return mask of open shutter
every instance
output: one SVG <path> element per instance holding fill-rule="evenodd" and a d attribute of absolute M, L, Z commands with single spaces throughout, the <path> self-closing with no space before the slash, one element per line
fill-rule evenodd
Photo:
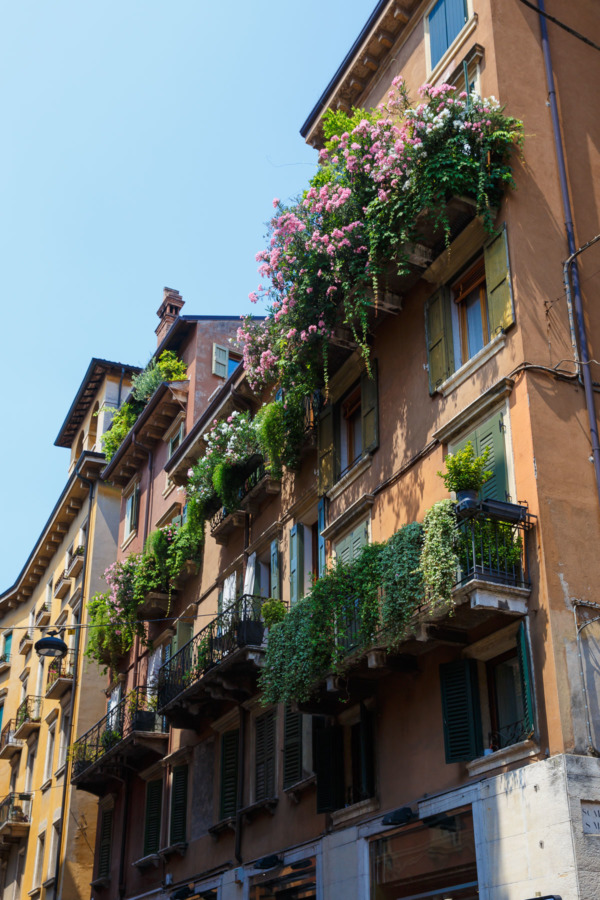
<path fill-rule="evenodd" d="M 363 522 L 355 529 L 350 536 L 351 546 L 351 557 L 352 561 L 357 559 L 362 549 L 368 542 L 368 522 Z"/>
<path fill-rule="evenodd" d="M 434 393 L 442 382 L 446 380 L 454 371 L 454 356 L 450 305 L 451 301 L 449 290 L 445 285 L 429 298 L 425 307 L 430 394 Z"/>
<path fill-rule="evenodd" d="M 333 486 L 335 479 L 335 458 L 334 435 L 334 407 L 330 402 L 320 413 L 318 425 L 318 493 L 320 497 Z"/>
<path fill-rule="evenodd" d="M 509 499 L 508 480 L 504 431 L 505 430 L 503 413 L 499 412 L 476 430 L 474 444 L 473 444 L 476 455 L 482 455 L 489 448 L 488 467 L 494 473 L 483 486 L 480 493 L 482 499 L 495 499 L 504 501 Z"/>
<path fill-rule="evenodd" d="M 372 711 L 368 710 L 362 702 L 360 708 L 360 785 L 361 799 L 366 799 L 374 796 L 375 790 L 374 744 L 374 717 Z"/>
<path fill-rule="evenodd" d="M 110 870 L 111 851 L 113 820 L 113 809 L 103 810 L 101 820 L 98 862 L 97 877 L 100 878 L 109 876 Z"/>
<path fill-rule="evenodd" d="M 188 765 L 180 765 L 173 768 L 172 775 L 171 798 L 170 831 L 170 844 L 172 845 L 186 842 L 187 808 L 188 780 Z"/>
<path fill-rule="evenodd" d="M 378 383 L 377 360 L 372 359 L 371 364 L 372 378 L 365 372 L 361 377 L 361 406 L 362 428 L 362 443 L 363 453 L 374 452 L 379 445 L 378 410 Z"/>
<path fill-rule="evenodd" d="M 290 529 L 290 603 L 292 604 L 301 599 L 304 593 L 304 526 L 300 523 L 298 523 Z"/>
<path fill-rule="evenodd" d="M 139 520 L 140 494 L 140 489 L 139 484 L 136 484 L 133 490 L 132 505 L 131 509 L 130 532 L 136 530 L 138 526 Z"/>
<path fill-rule="evenodd" d="M 477 668 L 476 660 L 465 659 L 440 665 L 440 676 L 446 762 L 450 763 L 474 759 L 482 754 L 482 743 Z"/>
<path fill-rule="evenodd" d="M 228 366 L 229 352 L 227 347 L 224 347 L 214 343 L 213 346 L 212 373 L 220 377 L 227 378 L 228 376 Z"/>
<path fill-rule="evenodd" d="M 515 321 L 506 233 L 506 228 L 504 224 L 502 230 L 497 234 L 486 244 L 484 251 L 488 313 L 490 328 L 490 337 L 494 337 L 498 333 L 507 329 Z"/>
<path fill-rule="evenodd" d="M 287 704 L 284 711 L 283 782 L 284 789 L 300 781 L 303 775 L 302 756 L 302 729 L 303 717 L 301 713 L 293 712 Z"/>
<path fill-rule="evenodd" d="M 276 539 L 271 542 L 270 555 L 270 583 L 271 581 L 270 597 L 276 599 L 280 599 L 279 553 L 278 542 Z"/>
<path fill-rule="evenodd" d="M 271 710 L 256 719 L 255 728 L 256 743 L 255 748 L 255 801 L 271 798 L 275 795 L 275 711 Z"/>
<path fill-rule="evenodd" d="M 234 816 L 237 810 L 239 729 L 223 733 L 221 740 L 221 783 L 220 818 L 224 819 Z"/>
<path fill-rule="evenodd" d="M 529 733 L 534 732 L 534 713 L 533 690 L 527 634 L 524 622 L 520 622 L 517 637 L 517 642 L 519 669 L 524 713 L 524 723 L 523 730 Z"/>
<path fill-rule="evenodd" d="M 326 572 L 326 543 L 322 533 L 326 525 L 326 506 L 325 508 L 326 498 L 320 497 L 318 505 L 318 576 L 321 577 Z"/>
<path fill-rule="evenodd" d="M 317 778 L 317 813 L 331 812 L 344 806 L 344 768 L 343 745 L 343 732 L 341 727 L 337 725 L 328 725 L 318 729 L 314 733 L 314 766 Z"/>
<path fill-rule="evenodd" d="M 147 782 L 146 791 L 145 826 L 144 833 L 144 857 L 158 852 L 160 846 L 161 816 L 162 810 L 163 778 Z"/>
<path fill-rule="evenodd" d="M 12 639 L 12 631 L 4 635 L 4 640 L 3 653 L 5 660 L 9 660 L 11 655 Z"/>

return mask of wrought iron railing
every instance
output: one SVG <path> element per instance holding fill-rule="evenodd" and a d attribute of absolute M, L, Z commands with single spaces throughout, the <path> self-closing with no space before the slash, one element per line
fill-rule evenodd
<path fill-rule="evenodd" d="M 18 728 L 24 724 L 30 722 L 39 722 L 41 718 L 41 714 L 42 696 L 29 695 L 25 698 L 16 711 L 16 727 Z"/>
<path fill-rule="evenodd" d="M 319 414 L 323 405 L 323 395 L 318 389 L 310 395 L 304 398 L 304 431 L 305 435 L 309 435 L 316 430 L 318 424 Z"/>
<path fill-rule="evenodd" d="M 67 656 L 62 659 L 55 658 L 49 665 L 47 676 L 46 687 L 47 691 L 59 678 L 72 679 L 74 674 L 76 661 L 76 654 L 72 650 Z"/>
<path fill-rule="evenodd" d="M 244 482 L 240 490 L 240 500 L 244 499 L 259 483 L 268 473 L 264 459 L 257 466 L 248 476 Z"/>
<path fill-rule="evenodd" d="M 29 824 L 31 820 L 31 815 L 32 793 L 10 793 L 4 798 L 0 804 L 0 828 L 5 825 L 12 823 Z"/>
<path fill-rule="evenodd" d="M 524 717 L 523 719 L 505 726 L 499 730 L 489 733 L 489 748 L 493 751 L 505 748 L 526 740 L 532 737 L 533 731 L 529 722 Z"/>
<path fill-rule="evenodd" d="M 70 582 L 70 577 L 66 568 L 60 575 L 57 580 L 54 586 L 54 596 L 56 597 L 66 582 Z"/>
<path fill-rule="evenodd" d="M 211 534 L 218 528 L 229 514 L 230 510 L 223 505 L 212 517 L 209 522 Z"/>
<path fill-rule="evenodd" d="M 83 558 L 85 551 L 84 545 L 79 545 L 69 556 L 67 563 L 67 567 L 65 571 L 66 575 L 70 575 L 69 574 L 74 565 L 78 560 Z"/>
<path fill-rule="evenodd" d="M 16 719 L 11 719 L 3 728 L 0 737 L 0 752 L 6 747 L 10 745 L 17 747 L 22 745 L 23 741 L 14 737 L 16 729 L 18 727 Z"/>
<path fill-rule="evenodd" d="M 459 565 L 457 575 L 457 586 L 478 577 L 504 584 L 525 587 L 529 585 L 525 536 L 530 519 L 525 508 L 510 504 L 504 504 L 507 508 L 512 506 L 515 510 L 524 509 L 521 519 L 516 521 L 510 520 L 510 513 L 496 515 L 486 512 L 483 504 L 479 504 L 469 515 L 457 518 Z M 518 519 L 515 511 L 514 519 Z"/>
<path fill-rule="evenodd" d="M 139 686 L 131 691 L 100 720 L 71 746 L 70 755 L 73 762 L 73 777 L 75 778 L 91 765 L 97 763 L 111 750 L 135 732 L 145 732 L 164 733 L 168 730 L 165 721 L 156 711 L 156 692 L 146 686 Z"/>
<path fill-rule="evenodd" d="M 11 659 L 11 654 L 6 652 L 1 654 L 0 655 L 0 664 L 9 664 Z"/>
<path fill-rule="evenodd" d="M 159 705 L 161 709 L 194 683 L 199 681 L 209 669 L 218 664 L 234 651 L 248 645 L 260 646 L 263 642 L 265 626 L 262 620 L 262 606 L 267 598 L 249 594 L 244 594 L 200 631 L 159 669 L 158 678 L 158 689 Z"/>

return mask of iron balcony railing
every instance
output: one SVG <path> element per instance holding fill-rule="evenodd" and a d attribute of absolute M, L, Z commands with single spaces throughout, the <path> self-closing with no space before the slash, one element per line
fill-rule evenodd
<path fill-rule="evenodd" d="M 213 516 L 210 520 L 210 527 L 211 535 L 218 528 L 229 514 L 230 510 L 223 505 Z"/>
<path fill-rule="evenodd" d="M 265 462 L 263 459 L 257 466 L 247 477 L 240 491 L 240 500 L 244 499 L 259 483 L 268 474 Z"/>
<path fill-rule="evenodd" d="M 0 735 L 0 753 L 5 747 L 12 746 L 17 747 L 22 746 L 23 741 L 15 738 L 14 736 L 18 726 L 16 719 L 11 719 L 3 728 Z"/>
<path fill-rule="evenodd" d="M 9 653 L 4 653 L 0 654 L 0 665 L 5 665 L 10 663 L 11 658 L 11 654 Z"/>
<path fill-rule="evenodd" d="M 85 548 L 83 545 L 79 545 L 69 556 L 67 563 L 67 567 L 65 571 L 66 576 L 70 574 L 72 569 L 79 560 L 82 560 L 85 552 Z"/>
<path fill-rule="evenodd" d="M 529 587 L 529 578 L 525 537 L 531 518 L 526 507 L 513 504 L 482 501 L 466 515 L 457 517 L 458 542 L 457 547 L 459 562 L 456 586 L 477 578 L 518 587 Z"/>
<path fill-rule="evenodd" d="M 10 823 L 29 824 L 31 820 L 31 815 L 32 793 L 9 793 L 0 804 L 0 828 Z"/>
<path fill-rule="evenodd" d="M 523 719 L 505 726 L 499 730 L 489 733 L 489 747 L 491 751 L 494 751 L 508 747 L 520 742 L 527 740 L 533 736 L 533 730 L 529 722 L 524 717 Z"/>
<path fill-rule="evenodd" d="M 76 661 L 76 655 L 74 651 L 70 651 L 63 659 L 56 658 L 49 664 L 46 683 L 46 691 L 60 678 L 72 679 L 74 674 Z"/>
<path fill-rule="evenodd" d="M 218 664 L 234 651 L 247 645 L 260 646 L 263 642 L 265 627 L 262 618 L 262 605 L 269 598 L 248 594 L 244 594 L 200 631 L 159 669 L 158 678 L 159 709 L 163 708 L 181 693 L 193 684 L 199 681 L 209 669 Z"/>
<path fill-rule="evenodd" d="M 156 713 L 156 692 L 146 686 L 139 686 L 131 691 L 100 720 L 72 745 L 70 755 L 73 762 L 73 777 L 75 778 L 90 766 L 97 763 L 111 750 L 135 732 L 143 732 L 166 733 L 167 727 L 162 717 Z"/>
<path fill-rule="evenodd" d="M 42 697 L 30 695 L 25 698 L 16 711 L 16 727 L 17 729 L 26 723 L 35 722 L 39 722 L 41 718 Z"/>

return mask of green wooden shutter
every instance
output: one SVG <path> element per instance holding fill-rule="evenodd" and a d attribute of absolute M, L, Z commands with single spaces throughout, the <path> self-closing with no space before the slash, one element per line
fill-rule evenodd
<path fill-rule="evenodd" d="M 498 333 L 505 330 L 515 322 L 514 313 L 506 232 L 506 226 L 503 225 L 502 230 L 488 241 L 484 248 L 487 300 L 490 329 L 490 338 Z"/>
<path fill-rule="evenodd" d="M 334 406 L 330 403 L 324 407 L 319 416 L 317 440 L 318 448 L 318 493 L 321 497 L 333 486 L 335 479 L 335 458 L 334 435 Z"/>
<path fill-rule="evenodd" d="M 372 711 L 368 710 L 362 702 L 360 708 L 360 785 L 361 799 L 366 799 L 374 796 L 375 790 L 374 742 L 374 717 Z"/>
<path fill-rule="evenodd" d="M 303 717 L 301 713 L 293 712 L 287 704 L 284 713 L 284 735 L 283 758 L 283 787 L 287 788 L 301 780 L 303 775 L 302 754 L 302 729 Z"/>
<path fill-rule="evenodd" d="M 172 773 L 171 796 L 170 831 L 170 845 L 186 842 L 188 778 L 188 765 L 174 766 Z"/>
<path fill-rule="evenodd" d="M 353 561 L 357 559 L 362 549 L 368 542 L 368 522 L 363 522 L 350 534 L 351 548 L 351 558 Z"/>
<path fill-rule="evenodd" d="M 274 710 L 271 710 L 256 719 L 255 724 L 255 801 L 264 800 L 275 796 L 275 726 L 276 722 Z"/>
<path fill-rule="evenodd" d="M 227 378 L 228 376 L 228 365 L 229 353 L 228 349 L 213 342 L 213 351 L 212 370 L 214 374 L 220 377 Z"/>
<path fill-rule="evenodd" d="M 185 645 L 193 636 L 193 624 L 182 620 L 179 620 L 176 625 L 176 632 L 171 643 L 171 654 L 173 655 Z"/>
<path fill-rule="evenodd" d="M 519 669 L 524 713 L 524 731 L 529 732 L 533 732 L 534 728 L 534 714 L 533 687 L 526 630 L 524 622 L 520 622 L 517 637 L 517 642 Z"/>
<path fill-rule="evenodd" d="M 361 406 L 362 428 L 362 446 L 363 454 L 375 451 L 379 445 L 378 410 L 378 385 L 377 360 L 373 359 L 371 362 L 372 378 L 365 372 L 361 377 Z"/>
<path fill-rule="evenodd" d="M 147 782 L 146 791 L 145 826 L 144 831 L 144 857 L 158 852 L 160 846 L 161 820 L 162 809 L 163 778 Z"/>
<path fill-rule="evenodd" d="M 477 669 L 477 662 L 471 658 L 440 665 L 440 675 L 445 751 L 447 763 L 472 760 L 482 754 L 482 740 Z"/>
<path fill-rule="evenodd" d="M 331 812 L 344 806 L 344 767 L 343 744 L 343 732 L 341 727 L 337 725 L 328 725 L 316 730 L 314 734 L 314 765 L 317 778 L 317 813 Z"/>
<path fill-rule="evenodd" d="M 298 523 L 290 529 L 290 603 L 293 604 L 303 597 L 304 593 L 304 526 L 300 523 Z"/>
<path fill-rule="evenodd" d="M 224 819 L 234 816 L 237 810 L 238 770 L 239 736 L 239 729 L 223 733 L 221 740 L 221 786 L 220 809 L 220 818 Z"/>
<path fill-rule="evenodd" d="M 276 539 L 271 542 L 270 553 L 270 578 L 271 584 L 270 593 L 270 597 L 276 599 L 280 599 L 279 553 L 278 541 Z"/>
<path fill-rule="evenodd" d="M 335 552 L 336 560 L 339 560 L 345 563 L 350 563 L 352 560 L 352 533 L 335 544 Z"/>
<path fill-rule="evenodd" d="M 443 286 L 427 300 L 425 307 L 426 331 L 430 394 L 434 393 L 442 382 L 446 380 L 454 371 L 454 355 L 451 316 L 451 301 L 449 288 Z"/>
<path fill-rule="evenodd" d="M 139 520 L 140 494 L 140 489 L 139 484 L 136 484 L 133 491 L 130 525 L 130 531 L 133 531 L 137 529 Z"/>
<path fill-rule="evenodd" d="M 508 475 L 504 432 L 505 430 L 503 413 L 500 412 L 477 428 L 475 434 L 474 448 L 476 455 L 482 455 L 489 448 L 488 467 L 494 473 L 482 487 L 480 494 L 482 499 L 508 500 L 510 497 L 508 489 Z"/>
<path fill-rule="evenodd" d="M 326 543 L 322 533 L 326 525 L 326 506 L 325 508 L 326 498 L 320 497 L 318 505 L 318 576 L 320 577 L 325 574 L 327 562 L 326 557 Z"/>
<path fill-rule="evenodd" d="M 102 878 L 109 876 L 110 870 L 112 836 L 113 822 L 113 809 L 109 809 L 102 812 L 100 831 L 97 877 Z"/>

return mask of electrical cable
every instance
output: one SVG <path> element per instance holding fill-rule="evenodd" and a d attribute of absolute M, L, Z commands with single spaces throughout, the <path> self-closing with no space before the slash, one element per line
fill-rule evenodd
<path fill-rule="evenodd" d="M 600 51 L 600 45 L 595 43 L 585 36 L 570 27 L 553 16 L 541 10 L 528 0 L 520 0 L 521 3 L 540 15 L 546 18 L 572 35 L 593 48 Z"/>

